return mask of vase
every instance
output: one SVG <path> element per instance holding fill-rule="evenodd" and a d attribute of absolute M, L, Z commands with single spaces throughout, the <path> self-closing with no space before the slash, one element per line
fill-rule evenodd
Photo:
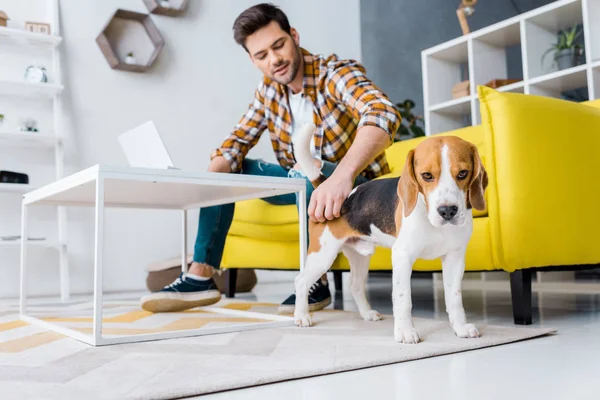
<path fill-rule="evenodd" d="M 135 64 L 136 62 L 136 58 L 133 56 L 127 56 L 125 60 L 126 63 L 129 64 Z"/>
<path fill-rule="evenodd" d="M 555 60 L 558 68 L 558 70 L 562 70 L 570 68 L 576 65 L 576 58 L 577 60 L 575 49 L 565 49 L 557 52 L 555 56 Z"/>

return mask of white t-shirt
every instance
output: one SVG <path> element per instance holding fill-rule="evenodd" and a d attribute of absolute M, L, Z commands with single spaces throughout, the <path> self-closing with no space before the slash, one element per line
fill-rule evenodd
<path fill-rule="evenodd" d="M 313 116 L 313 104 L 310 97 L 305 97 L 302 92 L 295 94 L 288 88 L 288 94 L 292 117 L 292 137 L 297 128 L 297 127 L 305 123 L 314 123 Z M 320 155 L 314 147 L 314 135 L 311 139 L 311 153 L 316 159 L 321 159 Z"/>

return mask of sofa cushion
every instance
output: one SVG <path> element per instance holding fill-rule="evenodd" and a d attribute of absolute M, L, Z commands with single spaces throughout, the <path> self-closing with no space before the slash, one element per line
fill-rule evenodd
<path fill-rule="evenodd" d="M 478 89 L 485 138 L 488 145 L 488 161 L 492 170 L 489 196 L 493 219 L 491 238 L 495 264 L 508 271 L 531 267 L 596 264 L 600 261 L 600 251 L 596 240 L 600 217 L 594 212 L 600 189 L 597 183 L 597 172 L 600 168 L 598 149 L 600 145 L 600 110 L 590 103 L 584 104 L 548 97 L 501 92 L 479 85 Z"/>
<path fill-rule="evenodd" d="M 253 199 L 237 202 L 235 206 L 234 221 L 238 221 L 252 224 L 263 225 L 278 225 L 283 224 L 298 223 L 298 212 L 295 205 L 275 206 L 261 199 Z"/>

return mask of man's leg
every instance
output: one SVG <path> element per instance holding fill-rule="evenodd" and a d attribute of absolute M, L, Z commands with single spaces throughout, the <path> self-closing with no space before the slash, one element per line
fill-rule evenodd
<path fill-rule="evenodd" d="M 308 304 L 310 312 L 318 311 L 328 306 L 331 302 L 331 293 L 329 289 L 327 275 L 323 274 L 320 279 L 309 288 Z M 284 314 L 293 314 L 295 309 L 296 297 L 294 293 L 285 299 L 279 307 L 278 312 Z M 288 176 L 292 178 L 304 178 L 306 182 L 306 199 L 308 205 L 314 189 L 310 182 L 300 170 L 290 170 Z M 324 161 L 321 170 L 324 176 L 328 177 L 332 175 L 337 165 L 333 163 Z M 359 174 L 354 183 L 354 187 L 368 180 Z M 298 207 L 298 196 L 296 193 L 296 204 Z M 306 216 L 307 220 L 307 231 L 308 229 L 308 216 Z"/>
<path fill-rule="evenodd" d="M 189 269 L 187 274 L 181 274 L 179 278 L 159 292 L 145 296 L 142 300 L 142 309 L 153 312 L 160 312 L 179 311 L 191 308 L 213 304 L 219 301 L 221 296 L 216 284 L 212 278 L 215 269 L 219 269 L 226 239 L 234 215 L 235 203 L 207 207 L 200 210 L 198 229 L 194 250 L 193 262 Z M 276 164 L 272 164 L 257 160 L 248 159 L 243 161 L 241 173 L 251 175 L 287 177 L 287 170 Z M 276 196 L 264 200 L 276 203 L 293 204 L 296 197 L 292 194 L 287 197 L 281 196 Z"/>

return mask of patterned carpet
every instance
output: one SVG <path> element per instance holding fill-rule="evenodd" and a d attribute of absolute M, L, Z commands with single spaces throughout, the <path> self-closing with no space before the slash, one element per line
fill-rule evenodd
<path fill-rule="evenodd" d="M 406 361 L 492 346 L 546 335 L 555 331 L 550 329 L 477 325 L 483 337 L 477 339 L 460 339 L 455 336 L 445 321 L 415 319 L 415 324 L 424 341 L 417 345 L 402 345 L 393 341 L 393 321 L 390 315 L 379 322 L 364 322 L 356 313 L 326 310 L 314 314 L 315 327 L 305 329 L 293 327 L 275 328 L 129 344 L 94 347 L 19 320 L 15 310 L 0 310 L 0 399 L 169 399 L 233 389 L 298 378 Z M 163 331 L 169 329 L 188 329 L 235 323 L 264 323 L 261 318 L 234 318 L 230 315 L 198 309 L 172 314 L 151 314 L 139 309 L 132 303 L 107 302 L 104 321 L 106 334 L 132 334 Z M 39 316 L 84 332 L 89 332 L 92 319 L 81 315 L 89 312 L 89 303 L 79 303 L 62 310 L 60 318 L 48 316 L 56 312 L 56 307 L 39 307 L 34 311 Z M 276 313 L 277 304 L 243 302 L 223 300 L 217 307 L 265 313 Z"/>

